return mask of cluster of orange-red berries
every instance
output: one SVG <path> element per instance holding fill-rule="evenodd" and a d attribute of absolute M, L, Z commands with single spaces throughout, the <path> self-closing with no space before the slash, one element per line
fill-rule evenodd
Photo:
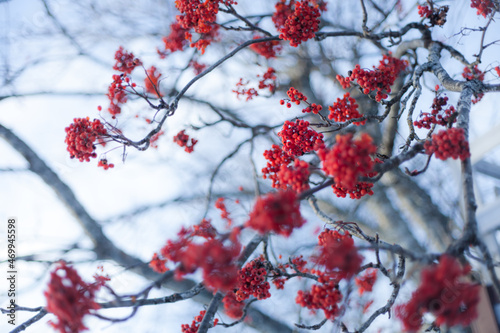
<path fill-rule="evenodd" d="M 315 32 L 319 31 L 320 15 L 320 11 L 318 7 L 313 4 L 308 0 L 299 1 L 294 4 L 294 10 L 284 23 L 283 27 L 279 29 L 281 39 L 288 40 L 292 47 L 296 47 L 305 41 L 315 37 Z"/>
<path fill-rule="evenodd" d="M 261 234 L 272 232 L 286 237 L 290 236 L 294 229 L 301 227 L 305 222 L 300 213 L 300 204 L 294 191 L 279 191 L 262 196 L 258 198 L 245 226 L 253 229 L 257 231 Z"/>
<path fill-rule="evenodd" d="M 492 0 L 471 0 L 471 7 L 477 9 L 477 15 L 481 15 L 486 18 L 491 12 L 498 10 L 498 2 L 495 6 L 495 2 Z"/>
<path fill-rule="evenodd" d="M 181 327 L 181 332 L 184 333 L 197 333 L 200 325 L 205 315 L 206 311 L 202 310 L 203 311 L 200 311 L 199 315 L 195 316 L 193 321 L 192 321 L 191 325 L 186 324 L 182 324 Z M 212 326 L 216 326 L 219 320 L 215 318 Z"/>
<path fill-rule="evenodd" d="M 174 136 L 173 141 L 179 145 L 180 147 L 184 147 L 186 152 L 189 153 L 193 152 L 194 148 L 194 147 L 198 141 L 199 140 L 197 140 L 193 138 L 189 141 L 189 135 L 185 134 L 185 130 L 181 130 L 178 134 Z"/>
<path fill-rule="evenodd" d="M 358 110 L 358 105 L 355 99 L 351 97 L 348 92 L 344 94 L 343 99 L 337 98 L 337 102 L 334 102 L 332 106 L 329 106 L 330 113 L 328 118 L 337 122 L 344 122 L 353 119 L 360 118 L 363 116 Z M 363 125 L 366 123 L 366 119 L 358 122 L 354 122 L 355 125 Z"/>
<path fill-rule="evenodd" d="M 94 153 L 96 148 L 95 143 L 98 139 L 102 141 L 107 134 L 107 131 L 103 124 L 97 119 L 91 122 L 88 117 L 86 118 L 74 118 L 74 122 L 70 126 L 65 129 L 66 134 L 65 143 L 67 144 L 67 148 L 71 158 L 76 158 L 81 162 L 85 161 L 89 162 L 91 158 L 96 158 L 98 154 Z"/>
<path fill-rule="evenodd" d="M 281 47 L 280 41 L 267 41 L 265 42 L 255 43 L 250 45 L 250 49 L 267 59 L 275 58 L 278 53 L 282 50 L 282 45 Z M 263 36 L 259 35 L 255 35 L 253 38 L 254 40 L 263 38 Z"/>
<path fill-rule="evenodd" d="M 393 57 L 390 55 L 384 55 L 378 66 L 371 70 L 362 69 L 360 65 L 356 65 L 347 78 L 340 75 L 336 77 L 345 90 L 356 80 L 357 84 L 363 89 L 363 94 L 368 94 L 373 91 L 376 91 L 375 99 L 378 103 L 383 99 L 387 98 L 389 93 L 391 92 L 391 87 L 394 83 L 398 75 L 408 66 L 408 62 L 405 60 L 401 60 Z"/>
<path fill-rule="evenodd" d="M 428 155 L 434 154 L 438 159 L 445 160 L 449 158 L 464 160 L 470 156 L 469 145 L 465 138 L 465 133 L 463 128 L 451 128 L 450 129 L 442 130 L 437 133 L 432 135 L 432 140 L 426 141 L 424 145 L 425 151 Z"/>
<path fill-rule="evenodd" d="M 325 173 L 333 177 L 335 184 L 349 191 L 355 190 L 358 183 L 358 178 L 366 176 L 373 171 L 375 161 L 370 156 L 376 152 L 377 148 L 372 139 L 367 133 L 363 133 L 359 138 L 354 139 L 352 134 L 348 133 L 347 135 L 336 135 L 336 144 L 330 149 L 320 149 L 317 154 L 322 162 Z"/>
<path fill-rule="evenodd" d="M 295 122 L 285 121 L 282 130 L 278 134 L 282 141 L 282 149 L 290 156 L 300 156 L 306 153 L 313 151 L 316 147 L 324 145 L 323 138 L 323 134 L 319 133 L 314 130 L 309 128 L 309 122 L 304 120 L 297 119 Z"/>

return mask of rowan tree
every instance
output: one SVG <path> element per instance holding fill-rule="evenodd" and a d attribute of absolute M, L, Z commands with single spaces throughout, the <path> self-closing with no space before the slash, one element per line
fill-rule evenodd
<path fill-rule="evenodd" d="M 11 332 L 46 329 L 78 333 L 105 322 L 121 329 L 149 308 L 163 313 L 189 299 L 192 321 L 156 330 L 174 332 L 240 331 L 246 326 L 262 332 L 291 332 L 295 329 L 350 332 L 389 331 L 466 331 L 478 317 L 482 292 L 490 280 L 495 293 L 500 292 L 495 249 L 489 248 L 478 229 L 470 139 L 472 126 L 487 122 L 481 111 L 490 107 L 500 91 L 498 48 L 499 1 L 375 1 L 278 0 L 247 3 L 241 0 L 177 0 L 170 5 L 146 1 L 118 14 L 115 7 L 90 1 L 72 4 L 41 0 L 43 15 L 51 22 L 43 32 L 68 42 L 80 57 L 107 69 L 104 91 L 69 93 L 56 87 L 33 92 L 13 93 L 7 89 L 16 76 L 6 75 L 1 100 L 40 95 L 91 95 L 101 99 L 83 114 L 67 117 L 67 124 L 58 128 L 68 158 L 79 164 L 69 176 L 62 174 L 37 145 L 24 140 L 7 126 L 0 124 L 0 136 L 27 162 L 27 169 L 49 185 L 85 233 L 70 246 L 45 256 L 40 248 L 18 258 L 24 269 L 41 270 L 43 302 L 36 304 L 15 303 L 17 315 L 35 312 Z M 160 194 L 164 201 L 144 202 L 138 193 L 129 202 L 131 208 L 111 215 L 86 205 L 71 177 L 82 178 L 90 173 L 94 178 L 85 183 L 112 213 L 125 207 L 118 202 L 122 192 Z M 108 22 L 95 17 L 115 18 L 109 26 L 120 39 L 105 43 L 108 53 L 93 49 L 86 38 L 105 35 Z M 442 161 L 459 163 L 462 185 L 460 192 Z M 72 12 L 80 14 L 81 23 L 66 22 L 62 15 Z M 114 178 L 119 189 L 97 181 Z M 129 283 L 135 273 L 143 278 L 140 283 Z M 16 169 L 8 165 L 3 172 L 10 175 Z M 52 126 L 48 116 L 41 127 Z M 475 21 L 462 21 L 464 14 Z M 50 318 L 50 326 L 40 322 Z"/>

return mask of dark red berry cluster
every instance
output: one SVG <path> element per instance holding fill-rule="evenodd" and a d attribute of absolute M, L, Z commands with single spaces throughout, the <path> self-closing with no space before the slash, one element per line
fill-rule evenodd
<path fill-rule="evenodd" d="M 394 83 L 398 75 L 408 66 L 408 62 L 405 60 L 401 60 L 393 57 L 390 55 L 384 55 L 378 66 L 371 70 L 366 70 L 361 68 L 360 65 L 356 65 L 354 69 L 347 78 L 337 74 L 337 78 L 345 90 L 349 87 L 351 82 L 357 80 L 357 84 L 363 89 L 363 94 L 368 94 L 373 91 L 376 91 L 375 99 L 379 102 L 383 99 L 388 98 L 387 94 L 391 92 L 391 87 Z"/>
<path fill-rule="evenodd" d="M 433 264 L 422 271 L 420 285 L 414 293 L 408 303 L 397 306 L 395 310 L 396 316 L 402 320 L 405 331 L 415 332 L 419 330 L 423 323 L 423 317 L 426 312 L 432 313 L 436 319 L 434 324 L 437 326 L 445 325 L 448 327 L 459 325 L 466 327 L 478 316 L 477 308 L 480 298 L 479 299 L 480 286 L 471 282 L 467 282 L 467 276 L 471 270 L 470 266 L 462 267 L 458 260 L 448 255 L 442 255 L 438 264 Z"/>
<path fill-rule="evenodd" d="M 283 128 L 278 134 L 282 140 L 282 149 L 290 156 L 300 156 L 313 150 L 318 146 L 324 145 L 323 138 L 323 134 L 319 133 L 314 130 L 309 128 L 309 122 L 304 120 L 297 119 L 295 122 L 285 121 Z"/>
<path fill-rule="evenodd" d="M 188 43 L 186 36 L 186 34 L 190 29 L 184 29 L 179 22 L 173 22 L 170 27 L 170 34 L 162 39 L 164 46 L 164 50 L 157 50 L 161 58 L 165 58 L 168 54 L 168 52 L 172 53 L 178 51 L 182 51 Z"/>
<path fill-rule="evenodd" d="M 181 332 L 184 333 L 197 333 L 200 325 L 203 319 L 206 312 L 207 311 L 203 310 L 201 311 L 200 311 L 199 315 L 194 317 L 194 319 L 191 324 L 191 325 L 186 324 L 182 324 L 181 327 Z M 212 326 L 216 326 L 219 320 L 215 318 Z"/>
<path fill-rule="evenodd" d="M 116 62 L 112 69 L 122 72 L 126 74 L 130 74 L 135 68 L 136 67 L 142 65 L 142 62 L 137 58 L 135 58 L 133 53 L 130 53 L 124 50 L 122 46 L 121 45 L 117 51 L 116 50 L 115 57 Z"/>
<path fill-rule="evenodd" d="M 431 108 L 432 108 L 431 113 L 425 112 L 421 114 L 421 119 L 414 122 L 414 125 L 419 128 L 423 128 L 430 129 L 433 124 L 445 126 L 453 119 L 452 123 L 457 121 L 454 115 L 456 111 L 452 105 L 445 109 L 443 108 L 447 105 L 448 99 L 446 96 L 442 97 L 437 95 L 434 99 Z"/>
<path fill-rule="evenodd" d="M 300 213 L 300 203 L 297 199 L 296 193 L 292 191 L 279 191 L 262 196 L 258 198 L 245 226 L 253 229 L 261 234 L 265 234 L 269 232 L 274 232 L 285 237 L 289 237 L 295 228 L 300 228 L 305 222 Z"/>
<path fill-rule="evenodd" d="M 146 92 L 150 94 L 154 95 L 158 97 L 162 97 L 162 95 L 159 91 L 159 80 L 162 75 L 157 69 L 155 66 L 151 66 L 146 72 L 146 77 L 144 81 Z"/>
<path fill-rule="evenodd" d="M 280 41 L 268 41 L 264 42 L 256 43 L 250 45 L 250 49 L 257 53 L 258 54 L 268 59 L 273 58 L 275 58 L 278 53 L 282 50 L 282 45 L 281 47 Z M 263 38 L 263 36 L 257 35 L 252 38 L 254 39 L 258 39 Z"/>
<path fill-rule="evenodd" d="M 185 130 L 181 130 L 178 134 L 174 136 L 173 141 L 179 145 L 181 147 L 185 147 L 185 152 L 189 153 L 193 152 L 194 148 L 194 147 L 198 141 L 192 137 L 190 143 L 189 140 L 189 135 L 185 134 Z"/>
<path fill-rule="evenodd" d="M 427 155 L 435 154 L 436 158 L 443 160 L 450 158 L 456 159 L 460 158 L 462 161 L 469 157 L 470 157 L 469 144 L 466 140 L 464 129 L 460 128 L 451 128 L 446 130 L 442 130 L 437 133 L 432 135 L 432 140 L 425 142 L 424 147 Z"/>
<path fill-rule="evenodd" d="M 281 165 L 279 172 L 277 174 L 279 188 L 284 189 L 290 188 L 299 193 L 309 189 L 310 187 L 308 182 L 310 173 L 309 168 L 309 164 L 305 161 L 295 159 L 293 165 L 289 166 L 285 165 Z"/>
<path fill-rule="evenodd" d="M 323 310 L 326 318 L 332 320 L 339 315 L 340 311 L 339 303 L 342 301 L 343 297 L 339 289 L 338 282 L 326 276 L 321 276 L 318 281 L 320 284 L 312 285 L 311 290 L 306 292 L 301 290 L 298 291 L 295 301 L 301 306 L 313 310 Z"/>
<path fill-rule="evenodd" d="M 264 180 L 268 178 L 272 180 L 272 188 L 282 188 L 287 186 L 280 183 L 280 178 L 278 175 L 282 167 L 286 167 L 293 161 L 294 157 L 289 155 L 281 149 L 281 147 L 277 145 L 272 145 L 272 150 L 266 150 L 263 155 L 267 161 L 266 167 L 262 169 L 263 176 Z"/>
<path fill-rule="evenodd" d="M 76 158 L 80 161 L 90 161 L 90 158 L 95 158 L 98 156 L 95 152 L 96 147 L 94 143 L 97 139 L 107 136 L 107 131 L 103 124 L 97 119 L 91 122 L 88 117 L 86 118 L 75 118 L 73 123 L 65 129 L 66 135 L 65 142 L 68 146 L 67 148 L 71 158 Z"/>
<path fill-rule="evenodd" d="M 419 5 L 418 8 L 418 13 L 420 17 L 427 18 L 429 19 L 431 26 L 443 26 L 446 22 L 446 18 L 449 7 L 447 6 L 439 6 L 433 5 L 430 9 L 428 5 L 423 6 Z"/>
<path fill-rule="evenodd" d="M 479 69 L 477 65 L 475 65 L 472 69 L 472 70 L 468 67 L 464 67 L 464 71 L 463 71 L 462 75 L 467 81 L 475 79 L 480 81 L 484 81 L 485 75 L 485 73 Z M 484 93 L 480 93 L 476 94 L 475 92 L 474 96 L 476 97 L 472 100 L 473 105 L 477 103 L 481 100 L 484 95 Z"/>
<path fill-rule="evenodd" d="M 288 40 L 292 47 L 296 47 L 305 41 L 315 37 L 315 32 L 319 31 L 320 15 L 320 11 L 318 7 L 313 4 L 308 0 L 300 1 L 295 3 L 293 12 L 291 14 L 286 20 L 283 26 L 279 30 L 281 39 Z"/>
<path fill-rule="evenodd" d="M 270 297 L 270 284 L 266 281 L 267 273 L 265 266 L 265 261 L 263 256 L 260 257 L 251 261 L 240 270 L 238 278 L 238 288 L 236 292 L 236 299 L 240 302 L 244 301 L 251 296 L 256 297 L 259 301 Z"/>
<path fill-rule="evenodd" d="M 343 188 L 347 191 L 355 190 L 358 183 L 358 178 L 365 176 L 373 171 L 374 161 L 371 156 L 376 152 L 377 148 L 372 139 L 367 133 L 363 133 L 359 138 L 353 139 L 352 132 L 345 135 L 337 135 L 335 145 L 330 149 L 322 149 L 318 151 L 318 155 L 323 164 L 323 169 L 325 173 L 333 177 L 335 184 Z"/>
<path fill-rule="evenodd" d="M 344 122 L 353 119 L 360 118 L 363 116 L 358 110 L 358 105 L 355 99 L 351 97 L 348 92 L 344 94 L 343 99 L 337 98 L 337 102 L 334 102 L 332 106 L 329 106 L 330 113 L 328 118 L 337 122 Z M 358 122 L 354 122 L 355 125 L 363 125 L 366 123 L 366 119 Z"/>
<path fill-rule="evenodd" d="M 116 73 L 113 77 L 113 81 L 109 87 L 107 96 L 110 101 L 110 106 L 108 107 L 108 111 L 112 116 L 113 120 L 117 114 L 121 113 L 121 105 L 127 102 L 126 84 L 129 83 L 129 78 L 122 75 L 116 75 Z"/>

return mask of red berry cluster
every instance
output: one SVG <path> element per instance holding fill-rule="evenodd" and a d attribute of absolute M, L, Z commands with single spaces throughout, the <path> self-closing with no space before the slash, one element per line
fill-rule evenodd
<path fill-rule="evenodd" d="M 276 88 L 276 82 L 277 78 L 275 74 L 276 72 L 274 68 L 270 67 L 269 67 L 265 73 L 263 74 L 258 87 L 260 89 L 264 89 L 268 88 L 270 92 L 274 92 Z M 257 75 L 257 77 L 261 77 L 261 75 Z"/>
<path fill-rule="evenodd" d="M 97 158 L 95 151 L 96 148 L 94 144 L 95 141 L 107 135 L 107 131 L 103 124 L 98 119 L 94 119 L 94 121 L 90 122 L 88 117 L 86 118 L 74 118 L 74 122 L 70 126 L 65 128 L 66 135 L 65 142 L 68 146 L 67 148 L 71 158 L 77 158 L 81 162 L 85 161 L 89 162 L 91 158 Z"/>
<path fill-rule="evenodd" d="M 297 105 L 299 105 L 301 101 L 307 102 L 307 97 L 303 94 L 293 87 L 290 87 L 288 91 L 287 90 L 287 94 L 290 100 L 290 102 L 294 103 Z M 282 100 L 280 102 L 281 105 L 284 105 L 286 101 Z M 288 103 L 287 103 L 287 107 L 290 108 L 292 104 Z"/>
<path fill-rule="evenodd" d="M 159 273 L 161 274 L 167 271 L 168 269 L 166 266 L 166 264 L 167 260 L 165 259 L 160 258 L 158 254 L 154 252 L 152 260 L 150 261 L 149 265 L 154 271 Z"/>
<path fill-rule="evenodd" d="M 482 82 L 482 80 L 483 82 L 485 77 L 485 73 L 478 68 L 476 64 L 472 70 L 468 67 L 465 67 L 463 72 L 462 75 L 466 80 L 471 80 L 476 79 Z M 475 94 L 475 98 L 472 101 L 473 104 L 479 103 L 484 95 L 484 93 L 478 93 L 480 94 Z"/>
<path fill-rule="evenodd" d="M 497 66 L 494 68 L 498 76 L 500 77 L 500 66 Z"/>
<path fill-rule="evenodd" d="M 405 60 L 401 60 L 393 57 L 390 55 L 384 55 L 378 66 L 372 70 L 366 70 L 361 68 L 360 65 L 356 65 L 354 69 L 347 78 L 337 74 L 337 78 L 345 90 L 350 86 L 350 82 L 357 80 L 358 85 L 362 88 L 364 94 L 368 94 L 373 91 L 377 91 L 375 98 L 378 102 L 388 97 L 387 94 L 391 92 L 391 87 L 399 74 L 408 67 L 408 62 Z"/>
<path fill-rule="evenodd" d="M 164 50 L 157 50 L 161 58 L 165 58 L 168 55 L 167 50 L 171 53 L 178 51 L 182 51 L 188 42 L 186 37 L 186 33 L 190 30 L 183 28 L 181 24 L 177 22 L 173 22 L 170 27 L 170 33 L 168 36 L 164 36 L 162 40 L 164 44 Z"/>
<path fill-rule="evenodd" d="M 298 193 L 308 190 L 310 187 L 308 183 L 309 175 L 310 175 L 309 166 L 310 165 L 306 162 L 295 158 L 293 166 L 281 165 L 280 169 L 277 175 L 279 187 L 274 187 L 277 188 L 286 189 L 289 187 Z"/>
<path fill-rule="evenodd" d="M 358 105 L 355 99 L 351 97 L 348 92 L 344 94 L 343 99 L 337 98 L 336 102 L 331 106 L 328 107 L 330 112 L 328 118 L 337 122 L 344 122 L 353 119 L 360 118 L 363 116 L 358 110 Z M 365 120 L 358 122 L 354 122 L 355 125 L 363 125 L 367 122 Z"/>
<path fill-rule="evenodd" d="M 278 234 L 288 237 L 295 228 L 300 228 L 305 222 L 300 213 L 300 204 L 294 191 L 279 191 L 259 197 L 245 225 L 263 234 L 273 231 Z"/>
<path fill-rule="evenodd" d="M 220 210 L 221 214 L 220 213 L 221 218 L 227 221 L 228 225 L 230 225 L 232 224 L 232 220 L 230 216 L 229 217 L 229 212 L 228 212 L 225 204 L 224 203 L 224 198 L 218 198 L 215 203 L 215 207 Z"/>
<path fill-rule="evenodd" d="M 373 286 L 376 281 L 377 277 L 377 270 L 373 268 L 368 268 L 364 275 L 355 278 L 355 282 L 358 287 L 359 287 L 359 292 L 361 296 L 364 292 L 370 292 L 373 290 Z"/>
<path fill-rule="evenodd" d="M 276 81 L 277 77 L 276 77 L 274 68 L 270 67 L 262 76 L 259 74 L 256 76 L 261 79 L 259 81 L 258 89 L 262 90 L 267 88 L 272 93 L 274 93 L 276 86 Z M 246 101 L 250 100 L 254 97 L 259 96 L 258 92 L 254 87 L 247 89 L 242 87 L 246 86 L 250 81 L 243 82 L 243 78 L 240 78 L 239 82 L 236 84 L 237 90 L 231 90 L 236 93 L 238 98 L 242 95 L 246 96 Z"/>
<path fill-rule="evenodd" d="M 194 71 L 195 75 L 199 75 L 200 74 L 206 69 L 207 65 L 205 64 L 200 63 L 194 60 L 192 60 L 189 64 L 189 65 Z"/>
<path fill-rule="evenodd" d="M 360 269 L 363 258 L 358 252 L 351 235 L 346 230 L 343 234 L 335 230 L 326 229 L 318 237 L 319 252 L 317 256 L 313 257 L 313 261 L 319 265 L 324 266 L 327 272 L 332 276 L 339 280 L 342 279 L 349 279 L 358 273 L 359 269 Z"/>
<path fill-rule="evenodd" d="M 243 308 L 245 307 L 245 303 L 237 300 L 235 292 L 231 291 L 231 292 L 227 293 L 223 299 L 222 301 L 224 305 L 224 308 L 225 314 L 231 318 L 236 318 L 234 319 L 241 318 L 243 315 Z"/>
<path fill-rule="evenodd" d="M 276 3 L 275 8 L 275 12 L 273 13 L 272 20 L 274 22 L 275 26 L 278 30 L 281 30 L 284 26 L 287 19 L 287 18 L 291 16 L 293 12 L 293 6 L 296 0 L 280 0 Z"/>
<path fill-rule="evenodd" d="M 217 41 L 219 36 L 219 27 L 218 25 L 214 25 L 210 31 L 206 33 L 201 34 L 199 39 L 195 42 L 192 42 L 192 36 L 188 31 L 186 34 L 186 39 L 187 39 L 191 42 L 189 47 L 196 48 L 201 52 L 202 56 L 203 55 L 205 51 L 207 46 L 211 44 L 213 41 Z"/>
<path fill-rule="evenodd" d="M 470 266 L 462 267 L 456 259 L 450 256 L 445 254 L 440 259 L 438 264 L 430 266 L 422 271 L 421 279 L 421 283 L 417 290 L 413 293 L 409 302 L 396 307 L 396 316 L 402 320 L 405 331 L 409 331 L 414 332 L 418 331 L 422 324 L 422 318 L 425 312 L 430 312 L 436 317 L 435 324 L 438 326 L 445 325 L 449 327 L 458 325 L 467 326 L 477 317 L 477 305 L 479 302 L 479 285 L 471 283 L 465 282 L 463 278 L 470 272 Z"/>
<path fill-rule="evenodd" d="M 108 170 L 110 168 L 114 168 L 114 164 L 112 163 L 108 163 L 107 159 L 101 159 L 98 163 L 98 167 L 103 167 L 104 170 Z"/>
<path fill-rule="evenodd" d="M 199 315 L 194 317 L 194 319 L 191 324 L 191 325 L 186 324 L 182 324 L 181 327 L 181 332 L 184 333 L 197 333 L 200 325 L 199 325 L 202 321 L 206 312 L 205 310 L 201 310 Z M 212 326 L 216 326 L 219 320 L 215 318 Z"/>
<path fill-rule="evenodd" d="M 486 18 L 491 12 L 498 10 L 493 0 L 471 0 L 471 8 L 473 8 L 477 9 L 477 15 L 481 15 Z"/>
<path fill-rule="evenodd" d="M 422 17 L 427 18 L 430 20 L 431 26 L 435 26 L 436 25 L 441 26 L 445 24 L 446 22 L 446 18 L 449 7 L 447 6 L 439 6 L 433 5 L 431 9 L 428 5 L 423 6 L 419 5 L 418 8 L 418 14 Z"/>
<path fill-rule="evenodd" d="M 151 135 L 150 142 L 150 146 L 155 149 L 158 148 L 158 141 L 161 136 L 165 133 L 162 129 L 161 131 L 160 131 L 152 136 Z"/>
<path fill-rule="evenodd" d="M 285 167 L 291 163 L 294 158 L 283 151 L 280 147 L 276 145 L 272 145 L 272 150 L 266 150 L 263 155 L 267 161 L 266 167 L 262 169 L 263 177 L 265 179 L 269 178 L 273 181 L 272 188 L 282 188 L 278 174 L 283 166 Z"/>
<path fill-rule="evenodd" d="M 318 7 L 313 4 L 308 0 L 300 1 L 295 3 L 293 12 L 291 14 L 286 20 L 283 26 L 279 30 L 281 39 L 288 40 L 292 47 L 296 47 L 309 39 L 314 38 L 315 34 L 319 29 L 320 18 L 320 11 Z"/>
<path fill-rule="evenodd" d="M 336 143 L 331 150 L 325 149 L 318 150 L 318 155 L 323 164 L 323 169 L 328 175 L 332 176 L 336 184 L 348 191 L 355 190 L 358 183 L 358 177 L 365 176 L 373 171 L 374 162 L 370 155 L 375 153 L 377 148 L 372 139 L 368 134 L 364 133 L 358 138 L 353 140 L 353 134 L 349 133 L 347 135 L 336 135 Z"/>
<path fill-rule="evenodd" d="M 219 0 L 211 0 L 200 2 L 200 0 L 176 0 L 175 2 L 176 8 L 180 11 L 182 15 L 178 15 L 176 18 L 184 29 L 194 29 L 195 32 L 200 33 L 207 33 L 211 31 L 212 25 L 216 20 L 216 16 L 219 10 Z"/>
<path fill-rule="evenodd" d="M 191 137 L 191 141 L 189 145 L 189 135 L 185 134 L 185 130 L 181 130 L 175 137 L 174 135 L 173 141 L 179 145 L 181 147 L 185 147 L 185 152 L 189 153 L 193 152 L 195 144 L 199 141 Z"/>
<path fill-rule="evenodd" d="M 54 314 L 58 318 L 56 322 L 49 322 L 53 328 L 62 333 L 77 333 L 88 329 L 83 325 L 83 317 L 88 314 L 93 310 L 101 308 L 95 301 L 95 294 L 104 282 L 89 284 L 82 280 L 75 269 L 63 262 L 61 262 L 57 268 L 52 272 L 48 288 L 44 293 L 47 303 L 47 311 Z"/>
<path fill-rule="evenodd" d="M 178 234 L 178 238 L 176 241 L 168 240 L 166 245 L 162 248 L 160 252 L 163 258 L 180 264 L 176 268 L 176 277 L 181 278 L 186 274 L 194 273 L 198 268 L 203 269 L 203 278 L 205 285 L 213 290 L 229 291 L 233 289 L 237 282 L 238 269 L 236 262 L 241 249 L 241 245 L 238 240 L 239 229 L 235 229 L 229 236 L 222 239 L 214 238 L 215 231 L 208 220 L 203 220 L 199 228 L 195 229 L 182 229 Z M 195 238 L 203 238 L 202 242 L 194 242 Z"/>
<path fill-rule="evenodd" d="M 110 106 L 108 107 L 108 111 L 112 116 L 114 120 L 117 114 L 121 113 L 121 105 L 127 102 L 127 94 L 125 89 L 127 84 L 130 80 L 129 78 L 122 75 L 118 75 L 114 74 L 113 77 L 113 81 L 108 88 L 108 92 L 107 96 L 110 101 Z"/>
<path fill-rule="evenodd" d="M 238 278 L 238 288 L 235 292 L 236 298 L 240 303 L 252 296 L 256 297 L 259 301 L 270 297 L 270 284 L 266 281 L 267 273 L 265 266 L 265 261 L 263 256 L 260 257 L 251 261 L 240 270 Z"/>
<path fill-rule="evenodd" d="M 450 158 L 456 159 L 460 158 L 462 161 L 469 157 L 470 157 L 469 147 L 469 143 L 466 141 L 464 129 L 460 128 L 451 128 L 446 130 L 442 130 L 437 133 L 432 135 L 432 140 L 425 142 L 424 146 L 426 154 L 430 155 L 434 153 L 437 158 L 443 160 Z"/>
<path fill-rule="evenodd" d="M 159 97 L 162 97 L 162 95 L 159 91 L 159 80 L 162 75 L 157 69 L 155 66 L 151 66 L 151 68 L 146 71 L 146 75 L 147 75 L 144 81 L 146 91 L 150 94 L 155 95 Z"/>
<path fill-rule="evenodd" d="M 242 96 L 246 96 L 246 101 L 252 100 L 254 96 L 255 97 L 259 96 L 259 94 L 255 88 L 242 88 L 250 83 L 249 82 L 249 81 L 244 82 L 242 77 L 239 81 L 239 82 L 236 83 L 236 90 L 232 90 L 232 92 L 236 93 L 238 99 Z"/>
<path fill-rule="evenodd" d="M 266 59 L 275 58 L 278 53 L 282 50 L 282 45 L 281 47 L 280 41 L 268 41 L 264 42 L 256 43 L 250 45 L 250 49 L 257 53 L 258 54 L 266 58 Z M 263 36 L 257 35 L 252 38 L 255 39 L 259 39 L 263 38 Z"/>
<path fill-rule="evenodd" d="M 448 97 L 440 97 L 439 95 L 434 98 L 431 108 L 433 110 L 429 113 L 425 112 L 421 114 L 421 119 L 414 122 L 414 125 L 419 128 L 423 128 L 430 129 L 433 123 L 434 124 L 446 126 L 456 111 L 453 105 L 450 106 L 442 112 L 448 101 Z M 456 123 L 456 118 L 452 121 Z"/>
<path fill-rule="evenodd" d="M 130 74 L 135 68 L 136 67 L 142 65 L 142 63 L 139 59 L 134 57 L 133 53 L 129 53 L 128 51 L 124 51 L 123 47 L 121 45 L 117 51 L 116 50 L 115 57 L 116 62 L 112 69 L 122 72 L 126 74 Z"/>
<path fill-rule="evenodd" d="M 348 190 L 345 188 L 337 184 L 332 185 L 333 191 L 336 196 L 344 198 L 349 194 L 350 198 L 353 199 L 359 199 L 364 196 L 367 195 L 373 195 L 374 193 L 372 189 L 373 187 L 373 183 L 365 182 L 357 182 L 354 189 Z M 369 177 L 371 176 L 366 175 Z"/>
<path fill-rule="evenodd" d="M 306 153 L 313 151 L 315 147 L 324 145 L 323 138 L 323 134 L 309 128 L 309 122 L 304 120 L 297 119 L 295 122 L 285 121 L 283 128 L 277 135 L 282 138 L 282 149 L 290 156 L 300 156 Z"/>
<path fill-rule="evenodd" d="M 334 279 L 330 279 L 327 275 L 322 275 L 318 281 L 322 284 L 316 284 L 312 286 L 310 292 L 305 292 L 299 289 L 296 299 L 296 303 L 311 310 L 323 310 L 326 318 L 332 320 L 338 315 L 340 311 L 339 304 L 343 297 L 339 290 L 338 282 Z"/>

